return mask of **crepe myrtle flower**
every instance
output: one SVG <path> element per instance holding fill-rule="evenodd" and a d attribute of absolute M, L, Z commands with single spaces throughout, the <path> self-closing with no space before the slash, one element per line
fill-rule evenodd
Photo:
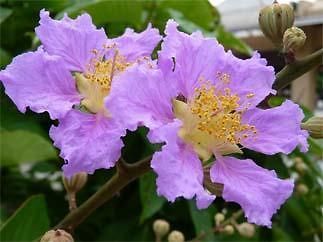
<path fill-rule="evenodd" d="M 0 79 L 4 85 L 6 94 L 12 99 L 21 112 L 25 112 L 28 106 L 32 111 L 39 113 L 47 111 L 52 119 L 59 119 L 59 125 L 50 127 L 50 136 L 54 141 L 54 145 L 61 150 L 60 156 L 66 160 L 63 170 L 67 177 L 81 171 L 92 173 L 99 168 L 109 168 L 113 166 L 119 157 L 122 144 L 120 137 L 125 134 L 125 130 L 116 123 L 113 116 L 104 105 L 104 97 L 110 94 L 112 80 L 121 73 L 125 73 L 131 65 L 145 62 L 146 67 L 151 54 L 155 47 L 161 39 L 158 30 L 150 27 L 140 33 L 136 33 L 131 29 L 127 29 L 123 35 L 117 38 L 108 39 L 103 29 L 97 29 L 93 24 L 91 18 L 88 14 L 83 14 L 72 20 L 66 14 L 61 21 L 50 18 L 48 11 L 40 10 L 40 25 L 35 29 L 36 33 L 42 44 L 37 51 L 25 53 L 14 58 L 11 64 L 4 70 L 0 71 Z"/>
<path fill-rule="evenodd" d="M 157 176 L 157 192 L 172 202 L 179 196 L 187 199 L 196 198 L 198 208 L 207 208 L 216 197 L 203 187 L 203 179 L 208 176 L 212 182 L 224 184 L 222 197 L 226 200 L 239 203 L 243 209 L 249 222 L 270 227 L 272 216 L 293 192 L 293 181 L 279 179 L 274 171 L 270 171 L 262 168 L 249 159 L 238 159 L 231 155 L 243 152 L 243 147 L 270 155 L 278 153 L 289 153 L 299 145 L 304 153 L 307 149 L 307 132 L 302 130 L 300 126 L 303 114 L 299 106 L 290 101 L 285 101 L 281 106 L 264 110 L 256 106 L 269 94 L 273 93 L 274 69 L 266 65 L 266 61 L 256 53 L 250 59 L 242 60 L 237 58 L 223 48 L 215 39 L 205 38 L 198 32 L 188 35 L 177 30 L 177 23 L 171 20 L 167 24 L 164 39 L 158 60 L 158 68 L 146 69 L 140 66 L 129 67 L 128 72 L 132 79 L 123 74 L 119 75 L 116 81 L 112 83 L 112 91 L 106 99 L 106 105 L 112 114 L 116 113 L 125 127 L 134 131 L 140 124 L 149 127 L 148 139 L 153 143 L 164 143 L 161 150 L 154 154 L 151 165 Z M 216 161 L 209 163 L 213 155 Z"/>

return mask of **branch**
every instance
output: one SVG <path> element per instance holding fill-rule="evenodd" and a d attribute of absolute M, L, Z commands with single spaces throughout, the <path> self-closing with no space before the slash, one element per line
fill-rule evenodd
<path fill-rule="evenodd" d="M 91 213 L 102 205 L 109 200 L 123 188 L 131 182 L 142 175 L 150 170 L 150 164 L 151 156 L 144 159 L 133 164 L 128 164 L 122 159 L 117 162 L 117 171 L 115 175 L 94 194 L 79 207 L 71 211 L 54 229 L 62 228 L 71 231 L 85 220 Z"/>
<path fill-rule="evenodd" d="M 276 79 L 273 86 L 274 89 L 278 90 L 283 88 L 289 84 L 295 79 L 301 76 L 308 71 L 316 66 L 320 65 L 323 61 L 323 48 L 301 59 L 295 61 L 285 66 L 281 71 L 276 74 Z"/>

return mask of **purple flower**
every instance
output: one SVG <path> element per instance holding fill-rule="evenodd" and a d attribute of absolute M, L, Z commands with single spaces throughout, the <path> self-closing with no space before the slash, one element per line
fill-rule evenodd
<path fill-rule="evenodd" d="M 173 21 L 169 21 L 166 27 L 166 36 L 159 53 L 158 68 L 147 69 L 140 66 L 129 67 L 127 74 L 132 76 L 132 80 L 122 73 L 112 85 L 112 91 L 106 99 L 106 105 L 112 114 L 118 113 L 118 117 L 125 127 L 134 130 L 139 125 L 146 125 L 150 130 L 148 137 L 152 143 L 165 143 L 160 152 L 156 152 L 152 160 L 152 167 L 158 175 L 157 181 L 158 193 L 173 202 L 178 196 L 188 199 L 195 197 L 199 208 L 205 208 L 216 198 L 203 187 L 204 173 L 211 178 L 212 182 L 224 184 L 223 197 L 226 201 L 233 201 L 242 205 L 249 222 L 271 227 L 271 217 L 293 191 L 293 181 L 279 179 L 274 171 L 269 171 L 258 166 L 251 159 L 243 160 L 228 155 L 242 152 L 244 147 L 267 154 L 290 153 L 298 144 L 303 152 L 307 150 L 307 133 L 299 128 L 303 115 L 298 105 L 286 100 L 280 107 L 264 110 L 256 107 L 268 94 L 276 92 L 271 88 L 274 81 L 274 69 L 266 65 L 266 61 L 256 53 L 249 60 L 242 60 L 233 56 L 231 52 L 226 52 L 213 38 L 204 38 L 199 32 L 188 35 L 177 30 L 177 24 Z M 209 163 L 214 154 L 215 162 Z"/>
<path fill-rule="evenodd" d="M 59 119 L 59 125 L 50 128 L 50 135 L 56 147 L 61 149 L 60 155 L 68 162 L 63 167 L 65 175 L 70 176 L 77 172 L 85 171 L 92 174 L 96 169 L 112 167 L 120 156 L 120 150 L 123 145 L 120 137 L 125 135 L 125 129 L 114 121 L 115 115 L 110 113 L 104 106 L 103 98 L 110 94 L 112 81 L 121 73 L 126 73 L 129 66 L 149 61 L 150 56 L 155 47 L 161 39 L 157 29 L 153 29 L 150 25 L 144 32 L 136 33 L 129 28 L 120 38 L 108 39 L 103 29 L 97 29 L 93 24 L 91 18 L 87 13 L 72 19 L 65 15 L 62 20 L 55 20 L 49 17 L 49 12 L 42 10 L 40 14 L 40 25 L 35 29 L 36 33 L 42 44 L 36 52 L 30 52 L 17 56 L 8 67 L 0 72 L 0 79 L 4 85 L 6 93 L 15 103 L 21 112 L 25 112 L 27 107 L 34 111 L 39 113 L 47 111 L 52 119 Z"/>

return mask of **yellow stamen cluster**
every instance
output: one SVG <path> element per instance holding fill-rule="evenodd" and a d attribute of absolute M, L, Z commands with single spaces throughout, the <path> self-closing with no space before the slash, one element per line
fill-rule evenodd
<path fill-rule="evenodd" d="M 89 111 L 93 113 L 101 112 L 108 116 L 108 110 L 105 109 L 104 104 L 104 98 L 108 95 L 110 91 L 113 78 L 115 75 L 125 70 L 131 63 L 127 62 L 125 58 L 119 54 L 118 50 L 113 46 L 108 47 L 106 45 L 101 51 L 93 50 L 94 57 L 90 61 L 85 72 L 81 74 L 76 72 L 75 77 L 78 90 L 83 97 L 81 104 L 84 107 Z M 111 57 L 107 58 L 105 56 L 106 53 L 113 53 Z"/>
<path fill-rule="evenodd" d="M 88 70 L 84 73 L 85 78 L 87 78 L 90 82 L 95 83 L 100 85 L 100 87 L 108 93 L 111 87 L 111 83 L 114 75 L 123 71 L 131 64 L 125 60 L 125 58 L 118 53 L 118 50 L 114 50 L 115 52 L 113 58 L 108 59 L 106 60 L 103 55 L 98 52 L 97 50 L 93 50 L 94 57 L 91 60 L 88 66 Z"/>
<path fill-rule="evenodd" d="M 206 83 L 195 89 L 195 93 L 193 98 L 188 104 L 193 115 L 197 117 L 197 129 L 204 132 L 213 137 L 224 142 L 228 142 L 232 144 L 236 144 L 240 143 L 241 138 L 245 138 L 249 136 L 249 133 L 256 133 L 255 127 L 247 124 L 242 124 L 241 115 L 244 110 L 237 110 L 239 107 L 239 97 L 231 92 L 230 88 L 225 88 L 223 92 L 216 90 L 216 88 L 208 83 Z"/>
<path fill-rule="evenodd" d="M 230 83 L 231 79 L 230 75 L 226 73 L 217 72 L 216 77 L 217 75 L 217 78 L 223 82 L 225 84 L 226 84 Z"/>

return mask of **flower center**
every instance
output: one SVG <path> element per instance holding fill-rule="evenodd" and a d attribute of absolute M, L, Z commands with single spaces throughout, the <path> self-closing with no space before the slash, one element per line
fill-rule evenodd
<path fill-rule="evenodd" d="M 111 87 L 112 81 L 114 76 L 124 71 L 131 63 L 127 62 L 125 58 L 119 54 L 118 50 L 114 48 L 110 47 L 105 47 L 104 51 L 100 52 L 97 50 L 93 50 L 94 56 L 89 63 L 85 72 L 81 74 L 79 73 L 75 74 L 77 85 L 79 91 L 83 97 L 81 104 L 84 107 L 89 111 L 93 113 L 103 112 L 107 115 L 107 111 L 104 106 L 104 98 L 109 94 Z M 114 53 L 111 58 L 106 59 L 106 55 L 107 48 Z"/>
<path fill-rule="evenodd" d="M 202 159 L 207 160 L 214 153 L 223 154 L 236 153 L 241 151 L 238 145 L 242 139 L 255 134 L 257 132 L 254 126 L 242 123 L 242 115 L 247 109 L 239 110 L 239 98 L 236 94 L 232 94 L 229 87 L 219 90 L 207 82 L 196 88 L 192 98 L 186 102 L 175 100 L 173 102 L 173 108 L 176 117 L 182 120 L 183 125 L 179 132 L 179 136 L 185 141 L 191 144 Z"/>

